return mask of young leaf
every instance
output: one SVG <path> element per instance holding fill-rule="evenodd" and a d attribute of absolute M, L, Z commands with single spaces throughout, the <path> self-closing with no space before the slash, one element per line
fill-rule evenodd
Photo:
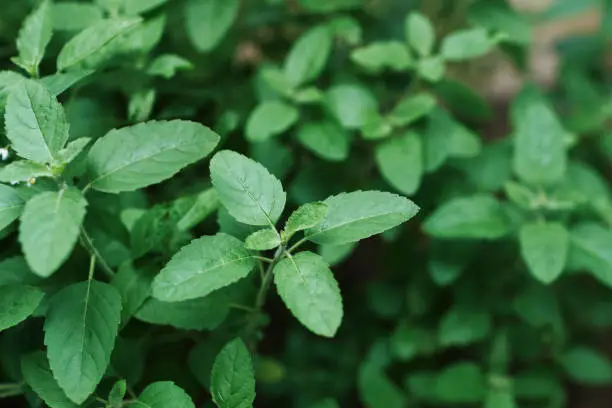
<path fill-rule="evenodd" d="M 21 215 L 24 207 L 25 203 L 16 190 L 6 185 L 0 184 L 0 231 L 5 228 Z"/>
<path fill-rule="evenodd" d="M 45 165 L 33 162 L 22 160 L 24 161 L 15 161 L 4 167 L 0 168 L 0 182 L 10 183 L 23 182 L 29 181 L 29 180 L 41 177 L 52 177 L 53 175 L 51 169 Z"/>
<path fill-rule="evenodd" d="M 68 164 L 72 162 L 85 148 L 89 143 L 92 139 L 84 137 L 72 141 L 63 149 L 58 152 L 57 159 L 59 163 L 64 164 Z"/>
<path fill-rule="evenodd" d="M 56 192 L 45 192 L 37 195 L 26 203 L 22 217 L 19 232 L 19 238 L 28 264 L 36 274 L 42 277 L 47 277 L 53 274 L 60 267 L 70 254 L 78 238 L 81 225 L 85 215 L 87 203 L 80 191 L 70 188 Z"/>
<path fill-rule="evenodd" d="M 256 261 L 246 249 L 241 241 L 227 234 L 220 233 L 214 236 L 205 236 L 195 240 L 176 253 L 155 279 L 152 287 L 153 295 L 156 299 L 166 302 L 175 302 L 204 297 L 212 292 L 229 285 L 247 276 L 256 265 Z"/>
<path fill-rule="evenodd" d="M 299 231 L 314 227 L 324 219 L 328 210 L 327 204 L 320 202 L 316 202 L 312 203 L 308 203 L 301 206 L 291 214 L 287 221 L 282 236 L 287 240 L 294 234 Z"/>
<path fill-rule="evenodd" d="M 297 135 L 298 139 L 304 146 L 323 159 L 331 161 L 342 161 L 347 159 L 349 152 L 350 145 L 349 134 L 342 128 L 332 121 L 323 121 L 321 122 L 309 122 L 300 127 Z"/>
<path fill-rule="evenodd" d="M 24 379 L 28 385 L 37 395 L 41 400 L 51 408 L 76 408 L 79 406 L 69 399 L 57 382 L 52 373 L 46 355 L 41 351 L 23 356 L 21 360 L 21 368 Z"/>
<path fill-rule="evenodd" d="M 271 228 L 267 228 L 255 232 L 247 237 L 245 241 L 245 248 L 250 250 L 263 251 L 273 249 L 278 247 L 281 243 L 281 239 L 277 231 Z"/>
<path fill-rule="evenodd" d="M 557 279 L 562 272 L 565 266 L 569 249 L 569 233 L 561 223 L 536 223 L 522 225 L 519 235 L 519 241 L 521 250 L 521 254 L 533 276 L 543 283 L 548 284 Z"/>
<path fill-rule="evenodd" d="M 282 213 L 286 200 L 286 195 L 279 180 L 272 175 L 260 164 L 242 155 L 232 151 L 225 150 L 217 153 L 211 160 L 210 167 L 212 182 L 218 194 L 222 204 L 237 221 L 251 225 L 274 225 Z"/>
<path fill-rule="evenodd" d="M 181 388 L 172 382 L 170 381 L 159 381 L 161 382 L 156 382 L 146 387 L 135 402 L 129 404 L 129 407 L 138 408 L 136 407 L 159 408 L 196 408 L 190 396 Z"/>
<path fill-rule="evenodd" d="M 40 63 L 42 60 L 47 46 L 52 37 L 51 2 L 48 0 L 44 0 L 26 19 L 21 27 L 17 41 L 17 48 L 20 54 L 15 62 L 33 76 L 37 76 Z"/>
<path fill-rule="evenodd" d="M 419 53 L 423 57 L 429 56 L 433 50 L 435 42 L 435 31 L 429 19 L 419 12 L 412 12 L 407 17 L 405 23 L 405 30 L 406 38 L 411 47 Z"/>
<path fill-rule="evenodd" d="M 392 138 L 377 146 L 375 152 L 375 159 L 378 167 L 384 179 L 399 191 L 407 195 L 413 195 L 419 188 L 424 171 L 423 148 L 420 136 L 413 132 L 409 132 L 402 136 Z"/>
<path fill-rule="evenodd" d="M 65 73 L 58 73 L 41 78 L 40 80 L 47 88 L 51 94 L 57 97 L 75 84 L 94 73 L 94 70 L 81 70 L 77 71 L 73 71 Z"/>
<path fill-rule="evenodd" d="M 263 142 L 274 136 L 281 134 L 291 127 L 299 119 L 299 111 L 294 107 L 281 101 L 266 101 L 258 105 L 251 113 L 246 124 L 246 138 L 251 142 Z"/>
<path fill-rule="evenodd" d="M 9 285 L 5 286 L 0 286 L 0 332 L 18 324 L 31 315 L 37 308 L 44 296 L 44 293 L 35 287 L 23 285 Z"/>
<path fill-rule="evenodd" d="M 219 136 L 203 125 L 194 122 L 179 120 L 170 121 L 152 121 L 120 129 L 112 130 L 94 144 L 88 154 L 88 168 L 91 179 L 90 186 L 97 190 L 110 193 L 117 193 L 125 191 L 131 191 L 161 182 L 171 177 L 183 168 L 207 156 L 219 142 Z"/>
<path fill-rule="evenodd" d="M 238 14 L 240 6 L 240 0 L 189 0 L 185 6 L 186 26 L 188 36 L 195 48 L 200 52 L 208 52 L 214 49 L 222 40 L 234 22 Z"/>
<path fill-rule="evenodd" d="M 216 191 L 212 187 L 195 196 L 193 204 L 189 210 L 183 214 L 176 225 L 177 230 L 185 231 L 189 230 L 203 221 L 217 210 L 219 206 L 219 200 Z"/>
<path fill-rule="evenodd" d="M 428 81 L 433 82 L 438 82 L 443 78 L 446 71 L 446 67 L 444 59 L 440 56 L 433 56 L 429 57 L 426 57 L 419 60 L 416 67 L 418 73 L 420 77 Z"/>
<path fill-rule="evenodd" d="M 127 381 L 122 379 L 116 382 L 111 389 L 109 393 L 108 400 L 109 405 L 113 408 L 116 407 L 120 407 L 123 402 L 123 400 L 127 391 Z"/>
<path fill-rule="evenodd" d="M 488 31 L 483 28 L 473 28 L 456 31 L 450 34 L 443 39 L 441 47 L 441 54 L 446 61 L 461 61 L 476 58 L 487 54 L 495 45 L 497 41 L 490 37 Z"/>
<path fill-rule="evenodd" d="M 55 378 L 68 397 L 77 404 L 83 403 L 95 390 L 107 369 L 118 331 L 121 315 L 121 297 L 113 287 L 107 284 L 95 281 L 89 281 L 70 285 L 59 291 L 51 300 L 44 327 L 48 358 Z"/>
<path fill-rule="evenodd" d="M 24 80 L 13 89 L 8 98 L 5 115 L 7 134 L 13 148 L 19 156 L 40 163 L 50 163 L 56 158 L 59 151 L 63 148 L 69 137 L 69 127 L 64 110 L 52 94 L 47 89 L 44 85 L 37 81 L 31 80 Z"/>
<path fill-rule="evenodd" d="M 285 304 L 296 318 L 307 328 L 316 334 L 327 337 L 333 337 L 341 323 L 343 315 L 342 300 L 337 282 L 325 261 L 318 255 L 311 252 L 301 252 L 295 255 L 285 258 L 274 267 L 274 279 L 278 292 Z"/>
<path fill-rule="evenodd" d="M 359 66 L 374 74 L 378 74 L 382 72 L 386 69 L 401 72 L 406 70 L 414 64 L 413 58 L 405 44 L 398 41 L 378 41 L 353 50 L 350 56 L 352 61 Z"/>
<path fill-rule="evenodd" d="M 328 213 L 322 222 L 306 231 L 307 238 L 315 243 L 337 245 L 358 241 L 383 232 L 407 221 L 417 214 L 420 208 L 408 199 L 391 193 L 375 191 L 357 191 L 349 193 L 344 193 L 330 197 L 323 202 L 328 206 Z"/>
<path fill-rule="evenodd" d="M 165 54 L 157 57 L 149 66 L 147 70 L 147 74 L 153 76 L 159 76 L 168 79 L 173 78 L 177 72 L 190 70 L 194 68 L 194 65 L 188 60 L 180 56 L 172 54 Z"/>
<path fill-rule="evenodd" d="M 237 338 L 227 343 L 216 358 L 213 365 L 211 377 L 211 392 L 214 402 L 218 408 L 244 408 L 251 407 L 255 398 L 255 382 L 253 366 L 251 356 L 243 341 Z"/>
<path fill-rule="evenodd" d="M 287 79 L 296 87 L 316 79 L 324 68 L 332 49 L 332 34 L 327 26 L 321 25 L 312 28 L 303 34 L 297 41 L 291 49 L 285 61 L 284 68 L 284 72 Z"/>
<path fill-rule="evenodd" d="M 432 111 L 436 105 L 436 101 L 434 97 L 427 93 L 422 93 L 405 98 L 397 105 L 389 115 L 389 119 L 392 124 L 398 127 L 406 126 L 418 120 Z"/>
<path fill-rule="evenodd" d="M 325 104 L 330 113 L 335 117 L 342 126 L 348 129 L 357 129 L 366 124 L 366 120 L 369 115 L 378 111 L 378 102 L 369 90 L 357 84 L 345 84 L 343 85 L 337 85 L 329 89 L 325 98 Z"/>
<path fill-rule="evenodd" d="M 595 277 L 608 286 L 612 286 L 612 248 L 609 243 L 612 242 L 612 232 L 608 229 L 593 223 L 582 223 L 573 228 L 570 235 L 571 241 L 571 253 L 570 257 L 572 265 L 578 268 L 585 269 L 592 273 Z"/>
<path fill-rule="evenodd" d="M 468 19 L 472 24 L 480 26 L 492 31 L 500 33 L 504 35 L 504 41 L 516 44 L 522 46 L 527 46 L 532 42 L 533 30 L 529 20 L 525 15 L 520 14 L 507 3 L 502 1 L 479 1 L 472 4 L 468 11 Z"/>

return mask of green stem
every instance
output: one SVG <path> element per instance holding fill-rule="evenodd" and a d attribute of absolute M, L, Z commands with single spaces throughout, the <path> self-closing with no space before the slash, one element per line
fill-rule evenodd
<path fill-rule="evenodd" d="M 103 270 L 110 278 L 114 277 L 115 273 L 105 260 L 97 249 L 94 245 L 92 240 L 83 226 L 81 226 L 80 231 L 81 241 L 84 247 L 90 254 L 96 258 Z"/>
<path fill-rule="evenodd" d="M 288 249 L 289 254 L 290 253 L 293 253 L 297 248 L 305 243 L 308 239 L 306 236 L 298 241 L 292 246 Z M 287 252 L 286 250 L 285 252 Z"/>
<path fill-rule="evenodd" d="M 0 384 L 0 398 L 8 398 L 20 395 L 25 392 L 25 387 L 24 383 L 9 383 L 5 384 Z"/>

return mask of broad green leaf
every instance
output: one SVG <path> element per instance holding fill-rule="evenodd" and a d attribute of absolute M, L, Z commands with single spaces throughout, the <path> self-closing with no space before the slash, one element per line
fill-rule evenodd
<path fill-rule="evenodd" d="M 44 293 L 35 287 L 23 285 L 9 285 L 5 286 L 0 286 L 0 332 L 18 324 L 30 316 L 36 309 L 44 297 Z"/>
<path fill-rule="evenodd" d="M 181 388 L 172 382 L 170 381 L 163 381 L 153 383 L 146 387 L 138 397 L 137 402 L 128 403 L 128 407 L 139 408 L 195 408 L 195 405 L 189 395 Z"/>
<path fill-rule="evenodd" d="M 490 335 L 492 324 L 490 314 L 484 310 L 472 310 L 458 306 L 453 308 L 445 314 L 440 323 L 438 334 L 438 344 L 443 347 L 456 346 L 465 346 L 485 339 Z"/>
<path fill-rule="evenodd" d="M 402 408 L 407 406 L 407 398 L 399 387 L 393 383 L 382 369 L 372 364 L 363 363 L 359 369 L 358 374 L 358 390 L 360 398 L 366 407 L 371 408 Z"/>
<path fill-rule="evenodd" d="M 5 228 L 21 215 L 25 204 L 24 200 L 19 195 L 16 190 L 6 185 L 0 184 L 0 231 Z"/>
<path fill-rule="evenodd" d="M 482 28 L 473 28 L 469 29 L 465 29 L 453 32 L 443 39 L 441 46 L 441 54 L 446 61 L 461 61 L 476 58 L 485 55 L 496 45 L 496 40 L 491 37 L 486 29 Z"/>
<path fill-rule="evenodd" d="M 291 214 L 286 223 L 282 236 L 287 240 L 294 234 L 299 231 L 314 227 L 324 219 L 328 210 L 327 204 L 320 202 L 315 202 L 302 205 Z"/>
<path fill-rule="evenodd" d="M 68 397 L 74 402 L 81 404 L 93 393 L 107 369 L 118 331 L 121 315 L 121 297 L 113 287 L 107 284 L 95 281 L 88 281 L 75 284 L 63 288 L 52 298 L 45 322 L 45 342 L 50 365 L 55 378 Z"/>
<path fill-rule="evenodd" d="M 349 193 L 344 193 L 330 197 L 323 202 L 328 205 L 328 211 L 324 220 L 314 227 L 307 230 L 306 235 L 308 239 L 316 243 L 338 245 L 358 241 L 383 232 L 407 221 L 417 214 L 420 208 L 408 199 L 391 193 L 375 191 L 357 191 Z"/>
<path fill-rule="evenodd" d="M 562 224 L 558 223 L 536 223 L 522 225 L 519 235 L 519 241 L 521 250 L 521 254 L 526 263 L 532 275 L 541 282 L 547 284 L 551 283 L 559 277 L 565 266 L 569 249 L 570 240 L 568 232 Z"/>
<path fill-rule="evenodd" d="M 297 136 L 298 140 L 307 148 L 320 158 L 331 161 L 342 161 L 348 158 L 350 146 L 349 134 L 342 128 L 332 121 L 323 121 L 319 122 L 309 122 L 300 127 Z"/>
<path fill-rule="evenodd" d="M 123 0 L 123 10 L 126 14 L 130 15 L 143 14 L 149 11 L 159 7 L 168 2 L 170 0 Z"/>
<path fill-rule="evenodd" d="M 279 218 L 284 208 L 286 200 L 286 195 L 279 180 L 272 175 L 260 164 L 238 153 L 227 150 L 219 151 L 212 159 L 210 165 L 212 182 L 218 194 L 222 204 L 237 221 L 251 225 L 268 225 L 273 226 Z"/>
<path fill-rule="evenodd" d="M 612 364 L 606 356 L 593 349 L 578 346 L 569 350 L 560 357 L 560 362 L 569 377 L 574 381 L 580 384 L 591 386 L 600 386 L 612 383 Z"/>
<path fill-rule="evenodd" d="M 332 50 L 332 34 L 327 26 L 321 25 L 312 28 L 303 34 L 295 43 L 290 50 L 283 67 L 286 78 L 296 87 L 316 79 L 320 74 L 324 68 Z"/>
<path fill-rule="evenodd" d="M 380 115 L 378 112 L 372 111 L 368 115 L 364 121 L 364 123 L 361 127 L 361 136 L 366 140 L 378 140 L 386 138 L 390 136 L 393 131 L 393 126 L 389 123 L 388 119 Z"/>
<path fill-rule="evenodd" d="M 612 232 L 608 229 L 596 224 L 590 223 L 582 223 L 572 229 L 570 235 L 571 242 L 570 263 L 576 268 L 586 269 L 604 284 L 612 287 L 612 248 L 609 243 L 612 242 Z"/>
<path fill-rule="evenodd" d="M 435 43 L 435 31 L 432 24 L 428 18 L 419 12 L 412 12 L 407 17 L 405 23 L 405 32 L 406 38 L 411 47 L 423 57 L 429 56 L 433 50 Z"/>
<path fill-rule="evenodd" d="M 64 2 L 52 3 L 51 10 L 51 18 L 54 31 L 79 31 L 93 25 L 103 19 L 103 14 L 101 9 L 97 5 L 88 3 L 82 3 L 74 1 L 66 1 Z"/>
<path fill-rule="evenodd" d="M 533 283 L 521 291 L 512 301 L 512 308 L 517 315 L 528 324 L 534 327 L 540 328 L 553 327 L 563 324 L 563 318 L 558 300 L 555 294 L 547 287 L 534 281 Z"/>
<path fill-rule="evenodd" d="M 240 4 L 240 0 L 189 0 L 185 6 L 186 25 L 188 37 L 198 52 L 208 52 L 214 49 L 226 35 L 236 19 L 238 15 Z"/>
<path fill-rule="evenodd" d="M 195 240 L 175 254 L 154 280 L 152 288 L 154 298 L 166 302 L 175 302 L 204 297 L 216 290 L 229 285 L 247 276 L 256 265 L 256 261 L 246 249 L 241 241 L 227 234 L 220 233 L 214 236 L 205 236 Z"/>
<path fill-rule="evenodd" d="M 194 202 L 187 212 L 185 212 L 177 223 L 176 228 L 182 231 L 186 231 L 194 227 L 203 221 L 217 210 L 219 206 L 219 200 L 216 192 L 213 188 L 209 188 L 201 193 L 194 197 Z"/>
<path fill-rule="evenodd" d="M 188 60 L 180 56 L 172 54 L 164 54 L 157 57 L 149 66 L 146 73 L 153 76 L 159 76 L 168 79 L 173 78 L 177 72 L 190 70 L 194 68 L 194 65 Z"/>
<path fill-rule="evenodd" d="M 523 181 L 533 184 L 551 184 L 561 180 L 566 170 L 567 162 L 567 157 L 565 141 L 565 131 L 555 113 L 536 89 L 529 87 L 523 90 L 515 99 L 512 109 L 512 116 L 515 129 L 514 158 L 514 171 Z"/>
<path fill-rule="evenodd" d="M 343 313 L 342 300 L 337 282 L 325 261 L 318 255 L 311 252 L 301 252 L 293 256 L 285 258 L 274 267 L 274 279 L 278 292 L 285 304 L 296 318 L 307 328 L 316 334 L 327 337 L 333 337 L 341 324 Z"/>
<path fill-rule="evenodd" d="M 299 111 L 294 107 L 281 101 L 265 101 L 258 105 L 251 113 L 246 124 L 246 138 L 251 142 L 262 142 L 267 140 L 274 136 L 281 134 L 290 128 L 299 118 Z"/>
<path fill-rule="evenodd" d="M 69 138 L 69 127 L 64 110 L 53 95 L 40 82 L 32 80 L 24 80 L 11 91 L 7 103 L 5 116 L 7 135 L 12 144 L 13 149 L 22 157 L 40 163 L 47 163 L 52 162 Z"/>
<path fill-rule="evenodd" d="M 49 366 L 49 362 L 44 352 L 41 351 L 23 356 L 21 360 L 21 369 L 24 379 L 27 384 L 38 396 L 46 404 L 51 408 L 77 408 L 78 406 L 66 396 L 65 392 L 60 387 L 53 375 Z"/>
<path fill-rule="evenodd" d="M 426 232 L 433 237 L 442 238 L 487 239 L 494 240 L 502 237 L 509 232 L 510 223 L 500 202 L 490 195 L 475 195 L 471 196 L 456 198 L 439 206 L 425 221 L 423 227 Z"/>
<path fill-rule="evenodd" d="M 428 171 L 432 171 L 442 164 L 446 158 L 473 158 L 478 156 L 482 149 L 482 144 L 478 135 L 458 122 L 447 113 L 441 109 L 437 109 L 430 113 L 428 126 L 425 137 L 426 147 L 426 151 L 428 158 Z"/>
<path fill-rule="evenodd" d="M 45 165 L 33 162 L 22 160 L 24 161 L 16 161 L 11 163 L 6 166 L 0 168 L 0 182 L 11 183 L 24 182 L 40 177 L 53 177 L 53 172 L 49 167 Z"/>
<path fill-rule="evenodd" d="M 51 3 L 49 0 L 44 0 L 25 20 L 19 32 L 17 40 L 17 48 L 19 55 L 16 59 L 16 63 L 32 75 L 37 75 L 39 67 L 44 55 L 46 48 L 52 37 L 52 26 Z"/>
<path fill-rule="evenodd" d="M 278 247 L 281 243 L 281 238 L 277 231 L 271 228 L 267 228 L 255 232 L 247 237 L 245 241 L 245 248 L 251 250 L 261 251 L 270 250 Z"/>
<path fill-rule="evenodd" d="M 435 383 L 435 395 L 441 402 L 448 403 L 454 403 L 475 404 L 481 402 L 484 398 L 486 389 L 485 378 L 480 368 L 473 363 L 461 362 L 448 367 L 438 374 Z"/>
<path fill-rule="evenodd" d="M 112 193 L 134 190 L 158 183 L 172 177 L 183 168 L 207 156 L 219 142 L 219 136 L 205 126 L 194 122 L 179 120 L 170 121 L 151 121 L 124 128 L 112 130 L 94 144 L 89 153 L 88 160 L 88 167 L 91 180 L 89 185 L 96 190 Z"/>
<path fill-rule="evenodd" d="M 114 384 L 109 393 L 108 402 L 111 408 L 115 407 L 119 407 L 123 402 L 123 400 L 127 391 L 127 384 L 126 380 L 119 380 Z"/>
<path fill-rule="evenodd" d="M 225 345 L 214 361 L 211 377 L 211 392 L 213 400 L 218 408 L 247 408 L 252 407 L 255 397 L 255 381 L 253 365 L 251 356 L 243 341 L 239 339 L 234 339 Z"/>
<path fill-rule="evenodd" d="M 12 91 L 26 79 L 25 77 L 15 72 L 11 71 L 0 71 L 0 109 L 4 109 L 8 98 Z"/>
<path fill-rule="evenodd" d="M 446 67 L 444 59 L 440 56 L 433 56 L 429 57 L 426 57 L 419 60 L 416 67 L 418 73 L 420 77 L 428 81 L 433 82 L 438 82 L 443 78 L 446 71 Z"/>
<path fill-rule="evenodd" d="M 401 72 L 406 70 L 414 64 L 413 58 L 405 44 L 398 41 L 380 41 L 371 43 L 362 47 L 354 49 L 351 53 L 350 58 L 357 65 L 374 74 L 378 74 L 382 72 L 386 69 Z"/>
<path fill-rule="evenodd" d="M 41 82 L 45 85 L 51 94 L 57 97 L 75 84 L 94 73 L 94 70 L 81 70 L 77 71 L 73 71 L 65 73 L 58 73 L 41 78 Z"/>
<path fill-rule="evenodd" d="M 421 93 L 416 95 L 410 96 L 402 100 L 391 112 L 388 117 L 390 122 L 394 125 L 400 127 L 406 126 L 418 120 L 431 112 L 436 107 L 436 100 L 431 94 L 425 93 Z"/>
<path fill-rule="evenodd" d="M 375 152 L 375 159 L 378 167 L 384 179 L 392 186 L 402 193 L 408 195 L 414 194 L 419 188 L 424 171 L 423 148 L 420 136 L 413 132 L 408 132 L 402 136 L 389 139 L 377 146 Z"/>
<path fill-rule="evenodd" d="M 327 108 L 343 127 L 350 129 L 357 129 L 366 124 L 365 121 L 369 114 L 378 110 L 378 103 L 374 96 L 368 89 L 356 84 L 345 84 L 334 86 L 328 90 L 325 99 L 325 104 Z"/>
<path fill-rule="evenodd" d="M 337 245 L 333 245 L 327 244 L 319 245 L 318 253 L 325 261 L 327 263 L 331 266 L 337 265 L 345 260 L 352 254 L 355 249 L 357 245 L 355 242 L 350 242 L 352 243 Z"/>
<path fill-rule="evenodd" d="M 57 61 L 57 71 L 64 71 L 70 68 L 86 64 L 86 60 L 96 53 L 103 49 L 109 43 L 137 25 L 142 22 L 141 18 L 119 18 L 102 20 L 86 28 L 66 43 L 59 53 Z"/>
<path fill-rule="evenodd" d="M 21 220 L 19 232 L 19 239 L 28 264 L 36 274 L 42 277 L 48 277 L 58 270 L 71 253 L 80 233 L 80 228 L 85 215 L 87 203 L 80 191 L 70 188 L 56 192 L 45 192 L 37 195 L 26 203 Z"/>
<path fill-rule="evenodd" d="M 57 159 L 60 164 L 65 165 L 70 163 L 77 158 L 89 143 L 92 139 L 84 137 L 72 141 L 63 149 L 58 152 Z"/>
<path fill-rule="evenodd" d="M 111 280 L 111 284 L 121 296 L 122 300 L 122 309 L 121 314 L 123 323 L 127 322 L 140 308 L 151 294 L 151 286 L 153 279 L 153 275 L 147 270 L 134 267 L 130 262 L 122 264 Z"/>
<path fill-rule="evenodd" d="M 480 26 L 492 31 L 500 33 L 504 35 L 504 41 L 517 44 L 523 46 L 529 45 L 532 40 L 533 31 L 529 20 L 510 7 L 510 5 L 504 1 L 496 0 L 481 0 L 472 4 L 468 11 L 468 19 L 472 24 Z"/>

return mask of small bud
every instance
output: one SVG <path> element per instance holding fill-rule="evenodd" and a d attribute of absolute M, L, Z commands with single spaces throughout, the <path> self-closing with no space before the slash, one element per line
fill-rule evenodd
<path fill-rule="evenodd" d="M 0 148 L 0 157 L 2 161 L 4 161 L 8 159 L 9 155 L 9 150 L 6 148 Z"/>
<path fill-rule="evenodd" d="M 36 180 L 36 178 L 30 178 L 28 181 L 28 186 L 31 186 L 35 184 Z"/>

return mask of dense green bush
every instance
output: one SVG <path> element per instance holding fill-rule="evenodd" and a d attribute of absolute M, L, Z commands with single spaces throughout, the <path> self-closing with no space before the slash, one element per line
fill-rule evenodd
<path fill-rule="evenodd" d="M 218 0 L 126 0 L 54 1 L 5 1 L 0 16 L 0 101 L 5 131 L 0 138 L 0 395 L 17 406 L 186 408 L 193 407 L 415 407 L 558 408 L 568 406 L 568 386 L 612 385 L 612 366 L 598 342 L 612 323 L 612 300 L 611 85 L 603 59 L 611 24 L 605 20 L 602 31 L 558 45 L 562 60 L 558 85 L 547 91 L 527 82 L 508 107 L 509 133 L 487 101 L 460 80 L 483 57 L 498 53 L 524 72 L 532 36 L 532 19 L 516 13 L 504 0 Z"/>

